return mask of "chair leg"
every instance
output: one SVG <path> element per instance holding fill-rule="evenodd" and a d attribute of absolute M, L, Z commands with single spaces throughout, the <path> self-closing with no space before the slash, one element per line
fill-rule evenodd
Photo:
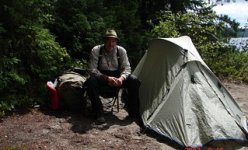
<path fill-rule="evenodd" d="M 112 98 L 115 100 L 113 100 L 112 109 L 112 113 L 113 111 L 113 109 L 116 102 L 117 104 L 117 112 L 119 112 L 119 98 L 117 97 Z"/>
<path fill-rule="evenodd" d="M 116 97 L 117 101 L 117 112 L 119 112 L 119 97 Z"/>

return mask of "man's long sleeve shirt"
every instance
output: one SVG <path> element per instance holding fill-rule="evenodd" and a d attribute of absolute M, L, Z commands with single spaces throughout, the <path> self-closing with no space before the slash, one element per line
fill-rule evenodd
<path fill-rule="evenodd" d="M 105 49 L 104 51 L 104 45 L 98 45 L 93 48 L 91 52 L 90 61 L 89 65 L 90 73 L 99 76 L 100 76 L 103 74 L 99 71 L 102 70 L 115 71 L 119 70 L 120 72 L 120 76 L 124 77 L 125 80 L 130 73 L 131 75 L 131 69 L 127 54 L 126 50 L 122 47 L 117 45 L 116 47 L 109 52 L 108 53 Z M 100 54 L 100 49 L 103 48 L 102 52 L 101 53 L 103 54 Z M 118 57 L 117 54 L 117 48 L 118 50 Z M 101 58 L 99 62 L 99 60 L 100 56 Z"/>

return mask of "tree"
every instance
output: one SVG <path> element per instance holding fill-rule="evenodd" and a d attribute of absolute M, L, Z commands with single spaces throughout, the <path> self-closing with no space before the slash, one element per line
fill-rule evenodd
<path fill-rule="evenodd" d="M 1 94 L 0 101 L 0 109 L 8 108 L 12 108 L 15 106 L 24 104 L 32 104 L 34 99 L 27 99 L 27 97 L 38 95 L 40 94 L 42 87 L 44 87 L 44 82 L 53 77 L 66 65 L 66 61 L 69 57 L 65 49 L 55 42 L 55 39 L 45 27 L 43 26 L 52 19 L 50 13 L 50 6 L 53 3 L 48 0 L 43 1 L 37 0 L 28 1 L 26 0 L 20 0 L 18 1 L 11 0 L 7 1 L 1 1 L 0 34 L 1 53 L 0 68 L 0 80 L 1 86 L 0 90 Z"/>
<path fill-rule="evenodd" d="M 203 8 L 196 10 L 198 11 L 183 13 L 178 13 L 174 14 L 169 11 L 165 11 L 161 13 L 155 21 L 150 21 L 153 26 L 152 33 L 154 37 L 176 37 L 184 35 L 190 36 L 197 49 L 204 60 L 216 74 L 220 77 L 229 78 L 231 79 L 247 81 L 247 75 L 248 73 L 246 60 L 248 59 L 246 51 L 241 53 L 226 45 L 225 43 L 227 38 L 233 36 L 235 32 L 227 32 L 231 27 L 235 30 L 238 25 L 234 22 L 233 22 L 226 18 L 226 19 L 221 18 L 212 11 L 210 7 L 201 7 Z"/>
<path fill-rule="evenodd" d="M 135 61 L 136 55 L 140 55 L 139 51 L 143 46 L 145 39 L 142 33 L 146 32 L 142 27 L 139 14 L 139 0 L 128 2 L 121 0 L 112 1 L 110 0 L 88 0 L 90 1 L 77 0 L 72 2 L 68 0 L 60 0 L 55 3 L 55 21 L 48 26 L 51 32 L 55 34 L 59 43 L 67 48 L 69 53 L 72 58 L 79 59 L 87 59 L 91 49 L 97 44 L 101 44 L 102 42 L 104 32 L 108 28 L 112 28 L 116 29 L 120 38 L 120 44 L 124 46 L 128 51 L 131 55 L 131 62 Z"/>

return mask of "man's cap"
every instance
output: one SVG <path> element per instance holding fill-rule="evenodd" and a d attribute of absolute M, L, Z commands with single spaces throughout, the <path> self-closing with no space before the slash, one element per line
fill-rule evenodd
<path fill-rule="evenodd" d="M 110 30 L 107 30 L 104 37 L 107 38 L 109 37 L 118 39 L 118 37 L 116 31 L 112 29 L 108 29 Z"/>

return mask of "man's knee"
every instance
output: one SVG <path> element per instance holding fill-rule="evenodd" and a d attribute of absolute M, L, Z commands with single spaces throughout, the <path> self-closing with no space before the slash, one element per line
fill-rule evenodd
<path fill-rule="evenodd" d="M 93 87 L 98 85 L 98 80 L 96 76 L 91 76 L 85 81 L 87 82 L 85 82 L 87 87 Z"/>
<path fill-rule="evenodd" d="M 129 77 L 128 75 L 127 82 L 127 86 L 130 87 L 135 88 L 139 88 L 141 83 L 139 79 L 135 76 L 134 75 L 130 75 Z"/>

